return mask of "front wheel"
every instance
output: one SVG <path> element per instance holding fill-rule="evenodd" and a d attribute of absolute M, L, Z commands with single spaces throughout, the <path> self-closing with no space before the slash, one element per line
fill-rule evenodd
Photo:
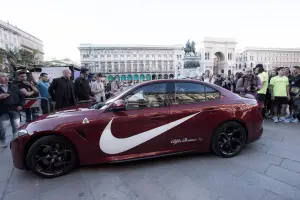
<path fill-rule="evenodd" d="M 245 145 L 247 136 L 246 132 L 243 126 L 240 124 L 236 122 L 229 122 L 225 123 L 219 127 L 217 129 L 213 136 L 212 143 L 212 149 L 215 154 L 222 157 L 227 157 L 227 158 L 236 156 L 237 155 L 242 151 Z"/>
<path fill-rule="evenodd" d="M 40 176 L 47 178 L 52 178 L 60 176 L 68 173 L 72 171 L 76 164 L 77 157 L 76 156 L 75 150 L 71 143 L 61 136 L 52 135 L 50 136 L 46 136 L 39 139 L 31 146 L 26 157 L 27 167 L 33 172 Z"/>

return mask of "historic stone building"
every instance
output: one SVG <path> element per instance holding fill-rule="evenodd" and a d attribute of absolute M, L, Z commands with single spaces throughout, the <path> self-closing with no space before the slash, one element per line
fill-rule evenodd
<path fill-rule="evenodd" d="M 175 77 L 178 63 L 183 54 L 183 45 L 166 46 L 142 45 L 103 45 L 81 44 L 78 48 L 80 52 L 81 65 L 90 69 L 91 73 L 103 73 L 110 81 L 116 78 L 122 81 L 132 81 L 137 82 L 158 79 L 171 79 Z"/>
<path fill-rule="evenodd" d="M 237 44 L 236 39 L 228 38 L 213 38 L 205 37 L 203 41 L 199 44 L 197 44 L 199 54 L 201 54 L 201 64 L 200 64 L 203 68 L 204 72 L 210 75 L 215 74 L 230 74 L 234 72 L 235 61 L 235 57 L 236 53 L 235 54 L 236 44 Z"/>
<path fill-rule="evenodd" d="M 236 62 L 235 66 L 236 70 L 237 70 L 241 71 L 247 67 L 251 67 L 251 68 L 255 67 L 257 63 L 263 64 L 268 71 L 273 69 L 277 67 L 291 67 L 297 65 L 299 65 L 300 61 L 300 49 L 298 48 L 269 48 L 251 47 L 247 47 L 243 50 L 239 51 L 236 55 Z"/>
<path fill-rule="evenodd" d="M 228 75 L 243 71 L 247 67 L 253 68 L 257 63 L 262 63 L 268 71 L 276 67 L 283 66 L 291 67 L 300 63 L 300 49 L 266 48 L 252 48 L 248 47 L 243 50 L 236 50 L 237 43 L 236 39 L 230 38 L 211 38 L 207 37 L 200 42 L 196 42 L 197 55 L 187 55 L 185 58 L 184 47 L 184 43 L 181 45 L 166 46 L 136 45 L 103 45 L 81 44 L 79 48 L 81 60 L 81 65 L 89 68 L 92 73 L 96 73 L 101 72 L 108 77 L 109 80 L 113 80 L 115 77 L 122 81 L 133 81 L 137 82 L 141 81 L 159 79 L 182 78 L 198 78 L 204 73 L 209 75 L 218 74 L 223 74 Z M 184 63 L 194 59 L 199 60 L 199 67 L 192 69 L 186 69 Z"/>
<path fill-rule="evenodd" d="M 43 47 L 43 43 L 41 40 L 34 36 L 8 23 L 4 22 L 0 20 L 0 48 L 5 49 L 7 48 L 12 49 L 18 49 L 22 48 L 26 50 L 32 52 L 32 51 L 36 51 L 38 52 L 39 60 L 43 60 L 44 52 Z"/>

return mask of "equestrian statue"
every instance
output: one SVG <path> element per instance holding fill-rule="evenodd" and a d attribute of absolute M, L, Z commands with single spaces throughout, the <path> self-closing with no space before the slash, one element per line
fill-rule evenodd
<path fill-rule="evenodd" d="M 193 55 L 196 56 L 196 52 L 195 43 L 196 42 L 192 41 L 191 45 L 189 39 L 188 42 L 186 44 L 185 49 L 184 47 L 185 57 L 188 53 L 188 55 L 191 55 L 191 53 L 195 54 Z"/>

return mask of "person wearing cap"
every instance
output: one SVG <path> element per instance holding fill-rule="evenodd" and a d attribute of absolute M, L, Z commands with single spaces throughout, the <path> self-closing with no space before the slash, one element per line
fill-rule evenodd
<path fill-rule="evenodd" d="M 98 73 L 97 76 L 97 80 L 91 83 L 91 90 L 94 95 L 96 102 L 103 102 L 101 101 L 105 102 L 106 101 L 105 92 L 104 80 L 101 73 Z"/>
<path fill-rule="evenodd" d="M 255 72 L 258 76 L 260 79 L 262 85 L 261 89 L 257 91 L 258 96 L 257 97 L 257 98 L 261 105 L 262 109 L 262 115 L 265 119 L 266 118 L 265 111 L 266 94 L 267 92 L 269 82 L 269 76 L 267 72 L 265 70 L 262 64 L 257 64 L 255 68 Z"/>
<path fill-rule="evenodd" d="M 50 96 L 48 92 L 48 89 L 50 85 L 48 79 L 48 74 L 46 73 L 41 73 L 38 81 L 37 82 L 37 86 L 41 97 L 45 98 L 46 99 L 41 99 L 41 107 L 43 114 L 49 113 L 52 109 L 51 97 Z M 50 111 L 48 108 L 48 102 L 49 104 Z M 46 100 L 47 98 L 48 100 L 48 101 Z"/>
<path fill-rule="evenodd" d="M 84 101 L 92 100 L 93 99 L 93 95 L 91 91 L 91 87 L 90 87 L 88 78 L 89 74 L 89 70 L 86 68 L 81 68 L 80 73 L 80 77 L 78 77 L 75 81 L 75 95 L 77 102 Z"/>

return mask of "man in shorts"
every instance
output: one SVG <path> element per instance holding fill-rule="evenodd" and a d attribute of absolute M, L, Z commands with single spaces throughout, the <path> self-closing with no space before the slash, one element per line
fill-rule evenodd
<path fill-rule="evenodd" d="M 258 76 L 260 79 L 262 86 L 262 88 L 257 92 L 258 96 L 257 95 L 258 100 L 260 103 L 262 107 L 262 114 L 264 118 L 266 117 L 265 114 L 265 108 L 266 95 L 268 87 L 269 78 L 268 74 L 265 70 L 262 64 L 257 64 L 255 68 L 255 72 Z"/>
<path fill-rule="evenodd" d="M 273 121 L 276 123 L 280 122 L 284 122 L 289 123 L 289 122 L 290 121 L 285 118 L 285 111 L 287 108 L 288 100 L 290 99 L 289 88 L 289 81 L 287 77 L 283 75 L 285 75 L 285 70 L 282 66 L 277 69 L 278 75 L 272 78 L 271 78 L 269 87 L 271 95 L 271 98 L 274 102 L 274 114 Z M 280 112 L 280 117 L 278 119 L 278 112 Z M 279 110 L 281 107 L 280 111 Z"/>
<path fill-rule="evenodd" d="M 292 117 L 291 122 L 293 123 L 297 123 L 299 122 L 300 114 L 300 67 L 298 66 L 294 66 L 292 69 L 294 77 L 293 75 L 293 79 L 292 77 L 290 85 L 291 91 L 290 89 L 291 97 L 293 102 Z"/>

